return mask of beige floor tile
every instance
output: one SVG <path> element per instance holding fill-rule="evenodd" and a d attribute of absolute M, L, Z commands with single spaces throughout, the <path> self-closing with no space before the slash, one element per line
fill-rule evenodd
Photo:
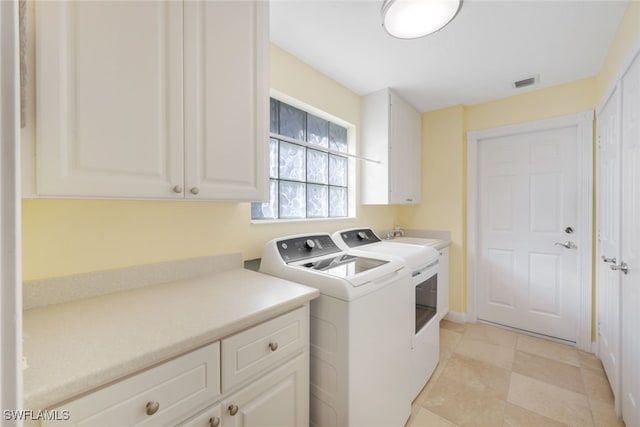
<path fill-rule="evenodd" d="M 502 424 L 505 401 L 489 396 L 484 393 L 471 389 L 460 383 L 441 376 L 428 394 L 423 406 L 432 412 L 460 426 L 479 427 L 499 426 Z"/>
<path fill-rule="evenodd" d="M 537 379 L 579 393 L 586 394 L 581 373 L 581 369 L 575 366 L 529 353 L 520 351 L 516 351 L 512 371 Z"/>
<path fill-rule="evenodd" d="M 509 370 L 497 367 L 492 364 L 454 353 L 449 360 L 446 367 L 442 373 L 442 377 L 462 384 L 466 387 L 473 390 L 502 400 L 506 400 L 511 373 Z"/>
<path fill-rule="evenodd" d="M 440 323 L 440 327 L 446 329 L 451 330 L 455 332 L 462 333 L 464 332 L 466 328 L 466 324 L 453 322 L 445 319 L 442 319 Z"/>
<path fill-rule="evenodd" d="M 511 348 L 515 348 L 518 334 L 510 331 L 487 325 L 468 323 L 463 337 L 498 345 L 499 345 Z"/>
<path fill-rule="evenodd" d="M 535 413 L 513 404 L 507 403 L 505 407 L 504 423 L 503 427 L 567 427 L 567 424 L 565 424 Z"/>
<path fill-rule="evenodd" d="M 589 369 L 583 369 L 581 372 L 587 394 L 591 401 L 598 400 L 607 403 L 613 404 L 614 398 L 607 378 L 599 373 Z"/>
<path fill-rule="evenodd" d="M 424 408 L 419 408 L 419 409 L 415 416 L 407 426 L 410 427 L 457 427 L 457 425 L 443 418 Z"/>
<path fill-rule="evenodd" d="M 514 372 L 511 377 L 511 381 L 508 396 L 508 402 L 522 407 L 538 414 L 569 425 L 582 427 L 593 426 L 593 421 L 587 396 L 546 383 Z"/>
<path fill-rule="evenodd" d="M 533 354 L 573 365 L 580 367 L 580 362 L 576 349 L 570 346 L 519 334 L 516 346 L 517 350 L 524 351 Z"/>
<path fill-rule="evenodd" d="M 464 337 L 463 338 L 454 350 L 455 353 L 470 357 L 479 360 L 490 363 L 501 368 L 510 370 L 512 366 L 514 355 L 514 349 L 471 339 Z"/>
<path fill-rule="evenodd" d="M 462 334 L 446 328 L 440 328 L 440 361 L 449 357 L 462 338 Z"/>
<path fill-rule="evenodd" d="M 591 353 L 587 353 L 579 350 L 577 351 L 581 368 L 585 368 L 599 372 L 604 374 L 604 369 L 601 361 L 596 356 Z"/>
<path fill-rule="evenodd" d="M 619 419 L 615 413 L 613 403 L 608 403 L 597 400 L 590 399 L 591 408 L 592 414 L 594 421 L 595 427 L 626 427 L 623 421 Z"/>

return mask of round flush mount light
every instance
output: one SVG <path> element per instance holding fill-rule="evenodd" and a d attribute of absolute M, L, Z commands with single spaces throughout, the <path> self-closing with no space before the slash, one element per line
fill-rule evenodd
<path fill-rule="evenodd" d="M 457 14 L 461 5 L 461 0 L 385 0 L 382 7 L 382 24 L 385 29 L 391 36 L 402 39 L 410 39 L 422 37 L 438 31 L 448 24 Z"/>

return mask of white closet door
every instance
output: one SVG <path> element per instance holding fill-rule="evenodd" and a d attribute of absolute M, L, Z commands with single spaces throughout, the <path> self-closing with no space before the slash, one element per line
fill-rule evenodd
<path fill-rule="evenodd" d="M 577 330 L 579 306 L 578 257 L 581 251 L 590 251 L 590 245 L 580 243 L 584 231 L 577 227 L 577 152 L 578 128 L 574 125 L 484 139 L 479 143 L 479 208 L 478 319 L 550 336 L 573 342 L 577 340 Z M 555 244 L 569 241 L 578 245 L 567 248 Z"/>
<path fill-rule="evenodd" d="M 619 213 L 620 175 L 619 139 L 620 135 L 620 99 L 617 87 L 597 116 L 598 134 L 597 157 L 598 189 L 597 218 L 598 224 L 597 293 L 598 315 L 597 323 L 599 352 L 613 392 L 616 397 L 617 409 L 619 414 L 620 376 L 620 314 L 621 310 L 620 291 L 620 278 L 618 273 L 610 269 L 610 265 L 620 259 L 620 217 Z"/>
<path fill-rule="evenodd" d="M 622 214 L 621 229 L 622 249 L 621 260 L 628 266 L 628 274 L 620 274 L 622 279 L 622 405 L 623 417 L 627 426 L 640 426 L 640 56 L 636 56 L 635 60 L 623 76 L 621 83 L 622 109 L 622 190 L 621 199 Z"/>
<path fill-rule="evenodd" d="M 183 194 L 174 192 L 174 186 L 183 186 L 182 70 L 182 3 L 169 1 L 40 1 L 35 4 L 37 27 L 36 35 L 37 139 L 37 193 L 45 196 L 182 198 Z"/>

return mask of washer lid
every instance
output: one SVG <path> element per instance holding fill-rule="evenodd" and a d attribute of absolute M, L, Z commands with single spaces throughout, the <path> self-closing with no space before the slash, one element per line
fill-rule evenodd
<path fill-rule="evenodd" d="M 388 263 L 390 261 L 344 254 L 331 258 L 327 258 L 306 263 L 301 266 L 326 273 L 330 275 L 342 278 L 348 278 L 375 268 Z"/>

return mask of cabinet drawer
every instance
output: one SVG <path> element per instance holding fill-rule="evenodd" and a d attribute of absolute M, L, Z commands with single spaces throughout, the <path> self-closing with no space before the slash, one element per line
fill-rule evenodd
<path fill-rule="evenodd" d="M 150 426 L 173 425 L 180 419 L 184 419 L 216 398 L 220 393 L 220 344 L 217 342 L 126 379 L 100 390 L 68 403 L 60 406 L 60 410 L 68 410 L 71 418 L 66 425 L 85 426 Z M 49 423 L 43 422 L 43 426 L 61 426 L 60 422 Z"/>
<path fill-rule="evenodd" d="M 237 385 L 295 353 L 307 345 L 309 332 L 309 318 L 308 305 L 228 338 L 222 341 L 222 388 L 225 392 Z"/>

